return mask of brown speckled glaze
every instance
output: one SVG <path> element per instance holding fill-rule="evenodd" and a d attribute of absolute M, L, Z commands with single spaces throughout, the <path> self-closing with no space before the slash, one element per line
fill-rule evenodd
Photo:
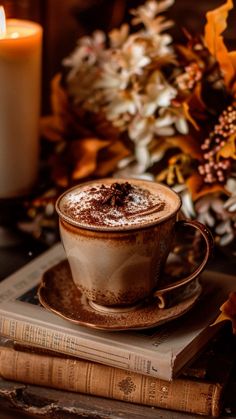
<path fill-rule="evenodd" d="M 63 261 L 45 272 L 42 279 L 38 293 L 41 304 L 47 309 L 57 314 L 67 320 L 73 323 L 97 329 L 112 331 L 135 329 L 143 329 L 153 327 L 165 323 L 182 315 L 190 309 L 195 304 L 201 293 L 201 287 L 197 281 L 188 293 L 185 292 L 185 298 L 183 298 L 183 292 L 173 306 L 161 310 L 158 305 L 158 299 L 153 299 L 139 306 L 135 310 L 119 313 L 103 313 L 92 308 L 84 294 L 76 287 L 73 281 L 69 265 L 67 261 Z"/>
<path fill-rule="evenodd" d="M 154 194 L 158 192 L 165 198 L 165 208 L 164 215 L 159 217 L 155 212 L 142 218 L 142 222 L 130 225 L 117 225 L 113 227 L 101 224 L 101 216 L 97 226 L 80 223 L 63 211 L 64 207 L 60 208 L 61 200 L 66 202 L 67 193 L 73 196 L 84 185 L 80 185 L 64 193 L 58 200 L 56 206 L 59 216 L 60 234 L 70 266 L 73 280 L 77 288 L 91 301 L 103 307 L 135 305 L 149 297 L 155 291 L 159 292 L 160 299 L 165 291 L 165 285 L 160 285 L 161 274 L 171 247 L 177 225 L 181 228 L 190 225 L 201 232 L 206 242 L 206 249 L 205 258 L 195 271 L 188 276 L 179 280 L 176 284 L 168 285 L 168 290 L 179 287 L 184 283 L 188 283 L 198 276 L 204 267 L 209 257 L 211 245 L 210 237 L 205 227 L 198 222 L 190 221 L 176 221 L 181 202 L 177 194 L 169 188 L 155 182 L 136 180 L 130 180 L 130 183 L 135 182 L 144 189 L 150 190 Z M 114 179 L 105 179 L 98 181 L 104 184 L 114 182 Z M 76 201 L 74 205 L 83 206 L 83 202 Z M 93 185 L 93 181 L 85 185 Z M 98 206 L 95 211 L 100 211 Z"/>
<path fill-rule="evenodd" d="M 76 227 L 60 219 L 60 229 L 62 238 L 71 269 L 73 278 L 76 285 L 86 296 L 89 299 L 101 305 L 109 306 L 120 305 L 132 305 L 148 297 L 157 286 L 162 266 L 163 266 L 168 255 L 174 233 L 175 215 L 173 217 L 155 226 L 144 229 L 120 232 L 108 232 L 92 231 Z"/>

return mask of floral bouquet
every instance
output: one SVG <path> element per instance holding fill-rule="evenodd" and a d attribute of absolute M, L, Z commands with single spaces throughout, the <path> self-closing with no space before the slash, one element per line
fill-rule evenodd
<path fill-rule="evenodd" d="M 82 37 L 71 55 L 63 60 L 61 73 L 52 80 L 52 115 L 42 118 L 42 133 L 44 138 L 50 141 L 46 155 L 50 177 L 49 187 L 30 204 L 28 213 L 33 219 L 33 231 L 40 235 L 44 227 L 53 226 L 53 203 L 62 190 L 82 181 L 108 176 L 144 178 L 166 183 L 182 196 L 184 216 L 197 218 L 211 228 L 216 242 L 223 246 L 234 241 L 236 230 L 236 52 L 229 52 L 226 47 L 222 35 L 227 26 L 228 13 L 233 6 L 232 0 L 228 0 L 220 7 L 207 13 L 204 31 L 197 36 L 186 32 L 186 44 L 176 44 L 167 31 L 174 24 L 163 15 L 172 4 L 174 0 L 148 1 L 131 12 L 132 18 L 131 22 L 111 31 L 107 36 L 99 30 L 91 36 Z"/>

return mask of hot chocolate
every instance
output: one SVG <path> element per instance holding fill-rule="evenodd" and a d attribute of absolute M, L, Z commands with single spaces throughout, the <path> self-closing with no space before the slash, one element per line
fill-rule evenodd
<path fill-rule="evenodd" d="M 63 196 L 58 204 L 58 208 L 63 217 L 72 224 L 87 228 L 101 229 L 106 228 L 122 229 L 139 227 L 148 224 L 162 220 L 177 210 L 181 202 L 176 194 L 168 189 L 167 191 L 165 186 L 146 181 L 136 180 L 129 181 L 121 180 L 112 182 L 111 179 L 84 184 L 70 190 Z"/>
<path fill-rule="evenodd" d="M 110 179 L 98 180 L 81 184 L 63 193 L 57 200 L 56 207 L 59 217 L 60 232 L 75 284 L 89 301 L 94 310 L 131 310 L 136 305 L 153 295 L 154 291 L 158 289 L 161 272 L 170 251 L 177 224 L 181 223 L 181 229 L 186 225 L 191 225 L 202 233 L 207 244 L 208 254 L 210 246 L 205 227 L 201 227 L 192 221 L 177 221 L 177 216 L 181 203 L 179 196 L 169 188 L 161 184 L 144 180 L 130 179 Z M 168 290 L 179 286 L 193 279 L 204 267 L 208 257 L 207 255 L 202 264 L 188 277 L 168 286 Z"/>

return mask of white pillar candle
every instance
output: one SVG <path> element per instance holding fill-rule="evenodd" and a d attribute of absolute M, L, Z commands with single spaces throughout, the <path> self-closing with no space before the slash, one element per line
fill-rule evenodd
<path fill-rule="evenodd" d="M 13 19 L 4 20 L 5 17 L 3 7 L 0 7 L 0 198 L 7 198 L 24 195 L 30 191 L 36 179 L 38 170 L 39 150 L 39 125 L 41 94 L 41 59 L 42 29 L 40 25 L 29 21 Z"/>

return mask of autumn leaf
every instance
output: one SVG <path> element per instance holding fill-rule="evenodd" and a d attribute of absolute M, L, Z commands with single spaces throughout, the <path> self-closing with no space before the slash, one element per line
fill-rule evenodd
<path fill-rule="evenodd" d="M 234 66 L 232 62 L 231 57 L 224 43 L 223 38 L 221 34 L 227 27 L 227 19 L 229 10 L 233 8 L 233 0 L 227 0 L 225 4 L 211 11 L 207 12 L 206 16 L 207 22 L 205 27 L 205 31 L 204 40 L 206 46 L 210 52 L 216 59 L 222 71 L 225 83 L 228 88 L 235 75 L 235 71 Z"/>
<path fill-rule="evenodd" d="M 195 172 L 186 180 L 186 184 L 191 194 L 193 201 L 195 201 L 204 196 L 213 194 L 217 193 L 221 193 L 225 195 L 228 195 L 228 193 L 224 187 L 222 185 L 218 184 L 214 184 L 207 186 L 209 185 L 204 184 L 202 176 L 197 172 Z"/>
<path fill-rule="evenodd" d="M 206 110 L 206 106 L 202 98 L 202 85 L 201 83 L 197 83 L 193 91 L 189 96 L 187 100 L 187 104 L 189 109 L 191 109 L 191 115 L 189 110 L 190 115 L 194 122 L 193 114 L 196 117 L 197 114 L 197 119 L 203 119 L 207 117 L 205 116 Z M 197 127 L 197 131 L 199 129 L 198 125 Z"/>
<path fill-rule="evenodd" d="M 192 117 L 189 110 L 189 106 L 187 102 L 183 102 L 183 104 L 182 105 L 185 118 L 193 125 L 196 130 L 199 130 L 199 126 L 198 125 Z"/>
<path fill-rule="evenodd" d="M 65 132 L 63 128 L 62 130 L 59 123 L 58 125 L 58 119 L 53 115 L 49 115 L 51 116 L 45 116 L 41 118 L 40 123 L 40 132 L 41 136 L 52 142 L 57 142 L 64 141 L 65 139 Z"/>
<path fill-rule="evenodd" d="M 172 137 L 168 137 L 164 140 L 166 141 L 174 147 L 178 147 L 179 148 L 185 153 L 191 155 L 191 157 L 197 159 L 201 159 L 202 155 L 200 146 L 195 140 L 192 136 L 186 135 L 177 135 Z"/>
<path fill-rule="evenodd" d="M 232 64 L 234 68 L 234 71 L 236 71 L 236 51 L 230 51 L 229 54 L 230 59 Z"/>
<path fill-rule="evenodd" d="M 77 180 L 88 177 L 93 174 L 96 169 L 97 165 L 97 160 L 98 152 L 103 148 L 107 147 L 109 144 L 109 142 L 96 138 L 86 138 L 81 140 L 73 141 L 70 152 L 71 156 L 74 161 L 74 168 L 72 174 L 72 179 Z"/>
<path fill-rule="evenodd" d="M 40 127 L 41 135 L 51 141 L 60 141 L 65 139 L 66 134 L 68 126 L 73 125 L 73 121 L 70 109 L 68 98 L 66 93 L 61 86 L 61 75 L 57 74 L 53 79 L 51 83 L 51 99 L 52 115 L 42 117 L 40 123 Z"/>
<path fill-rule="evenodd" d="M 97 163 L 97 167 L 95 171 L 95 175 L 99 177 L 103 177 L 106 176 L 111 175 L 112 171 L 113 173 L 117 167 L 118 162 L 129 155 L 130 154 L 130 150 L 124 145 L 124 143 L 118 140 L 111 141 L 109 146 L 101 150 L 99 154 L 99 158 Z"/>
<path fill-rule="evenodd" d="M 217 158 L 219 161 L 220 157 L 236 159 L 236 134 L 233 135 L 231 135 L 225 145 L 221 148 L 217 154 Z"/>
<path fill-rule="evenodd" d="M 190 48 L 184 45 L 179 44 L 175 46 L 175 47 L 178 53 L 188 62 L 200 62 L 201 64 L 202 60 L 198 57 L 200 56 L 196 53 Z"/>
<path fill-rule="evenodd" d="M 233 333 L 236 334 L 236 291 L 229 293 L 228 299 L 224 302 L 220 308 L 221 312 L 221 313 L 218 319 L 217 317 L 218 322 L 221 321 L 227 320 L 231 320 L 232 323 Z"/>

